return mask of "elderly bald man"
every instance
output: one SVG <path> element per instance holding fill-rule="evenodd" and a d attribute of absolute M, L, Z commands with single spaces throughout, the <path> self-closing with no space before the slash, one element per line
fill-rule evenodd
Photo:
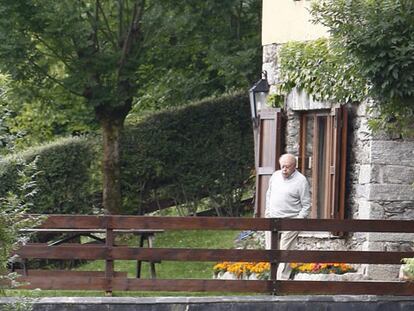
<path fill-rule="evenodd" d="M 269 185 L 266 196 L 265 218 L 306 218 L 310 212 L 311 205 L 309 184 L 305 176 L 296 170 L 296 159 L 294 155 L 290 154 L 284 154 L 279 158 L 280 170 L 274 172 L 270 178 Z M 295 248 L 299 231 L 286 231 L 281 234 L 280 245 L 280 249 L 288 250 Z M 279 265 L 277 279 L 290 279 L 291 269 L 289 263 L 283 263 Z M 270 232 L 266 232 L 266 248 L 270 250 Z"/>

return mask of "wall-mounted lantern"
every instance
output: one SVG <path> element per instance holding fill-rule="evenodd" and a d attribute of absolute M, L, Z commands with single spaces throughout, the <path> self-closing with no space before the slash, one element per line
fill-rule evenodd
<path fill-rule="evenodd" d="M 251 114 L 254 126 L 257 127 L 258 125 L 259 119 L 258 117 L 260 110 L 266 106 L 266 102 L 269 91 L 269 85 L 267 79 L 267 72 L 263 70 L 262 74 L 262 78 L 252 86 L 249 90 L 249 95 L 251 111 Z"/>

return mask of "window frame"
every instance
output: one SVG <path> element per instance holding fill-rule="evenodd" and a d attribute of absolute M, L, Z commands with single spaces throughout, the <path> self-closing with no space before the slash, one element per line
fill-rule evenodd
<path fill-rule="evenodd" d="M 325 159 L 324 176 L 325 191 L 324 192 L 324 206 L 320 207 L 319 214 L 324 215 L 320 218 L 339 219 L 345 219 L 345 203 L 347 152 L 348 110 L 344 105 L 327 110 L 302 112 L 300 116 L 299 145 L 298 170 L 305 175 L 306 167 L 311 163 L 312 184 L 311 182 L 312 194 L 312 203 L 311 218 L 318 218 L 318 207 L 320 177 L 319 176 L 319 158 L 320 160 L 319 148 L 320 140 L 324 138 L 326 146 L 323 150 Z M 311 162 L 306 156 L 306 152 L 309 116 L 313 117 L 312 150 L 312 158 Z M 319 128 L 320 122 L 325 122 L 326 127 L 324 137 L 320 136 Z"/>

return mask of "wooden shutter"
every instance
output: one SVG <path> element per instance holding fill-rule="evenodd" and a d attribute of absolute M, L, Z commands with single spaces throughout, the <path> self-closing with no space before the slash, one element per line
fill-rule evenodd
<path fill-rule="evenodd" d="M 346 182 L 347 148 L 348 126 L 348 111 L 345 105 L 340 107 L 335 109 L 334 132 L 334 136 L 336 140 L 335 148 L 336 147 L 335 153 L 336 155 L 335 163 L 337 176 L 335 180 L 335 191 L 336 199 L 333 203 L 333 219 L 344 219 L 345 215 L 345 202 Z"/>
<path fill-rule="evenodd" d="M 329 192 L 330 216 L 334 219 L 344 219 L 345 215 L 345 202 L 346 180 L 346 167 L 347 145 L 347 133 L 348 113 L 345 106 L 341 106 L 340 108 L 333 108 L 328 121 L 331 135 L 331 141 L 328 159 L 330 167 L 329 168 Z"/>
<path fill-rule="evenodd" d="M 269 180 L 273 172 L 279 168 L 278 160 L 281 154 L 281 119 L 282 111 L 278 108 L 269 108 L 261 110 L 260 115 L 259 128 L 257 141 L 256 168 L 256 186 L 255 209 L 256 217 L 265 217 L 265 205 L 266 193 L 268 186 Z"/>

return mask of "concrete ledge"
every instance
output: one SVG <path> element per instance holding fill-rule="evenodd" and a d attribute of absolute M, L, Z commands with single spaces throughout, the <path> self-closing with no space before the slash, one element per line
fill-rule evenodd
<path fill-rule="evenodd" d="M 149 311 L 214 311 L 218 310 L 235 311 L 283 311 L 301 311 L 314 310 L 327 311 L 331 310 L 340 311 L 363 311 L 405 311 L 414 310 L 414 296 L 405 297 L 387 296 L 348 296 L 235 296 L 231 297 L 227 296 L 221 297 L 153 297 L 149 298 L 105 297 L 67 297 L 41 298 L 34 301 L 34 311 L 99 311 L 103 310 L 110 311 L 132 311 L 136 310 Z M 6 298 L 4 297 L 0 299 L 0 311 L 5 303 L 12 303 L 16 302 L 16 298 Z"/>

